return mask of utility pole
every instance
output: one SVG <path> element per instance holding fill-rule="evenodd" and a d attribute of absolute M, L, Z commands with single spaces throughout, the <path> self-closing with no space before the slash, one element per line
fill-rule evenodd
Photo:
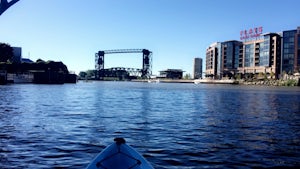
<path fill-rule="evenodd" d="M 8 0 L 0 0 L 0 14 L 1 16 L 3 12 L 4 13 L 6 10 L 20 0 L 11 0 L 9 3 Z"/>

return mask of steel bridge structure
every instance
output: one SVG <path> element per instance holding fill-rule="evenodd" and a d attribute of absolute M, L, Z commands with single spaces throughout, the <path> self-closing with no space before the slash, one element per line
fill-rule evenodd
<path fill-rule="evenodd" d="M 8 0 L 0 0 L 0 15 L 4 13 L 6 10 L 17 2 L 20 0 L 11 0 L 9 3 Z"/>
<path fill-rule="evenodd" d="M 118 49 L 114 50 L 108 50 L 98 51 L 95 55 L 95 61 L 96 79 L 102 80 L 105 76 L 111 76 L 107 74 L 107 72 L 118 71 L 124 71 L 134 76 L 139 76 L 143 78 L 149 78 L 152 74 L 152 52 L 146 49 Z M 104 68 L 104 56 L 107 54 L 122 54 L 124 53 L 142 53 L 142 67 L 141 69 L 129 68 L 124 68 L 120 67 L 107 69 Z"/>

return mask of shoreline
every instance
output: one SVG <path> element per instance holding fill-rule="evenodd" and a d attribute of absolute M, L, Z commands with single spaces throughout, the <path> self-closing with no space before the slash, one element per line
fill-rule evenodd
<path fill-rule="evenodd" d="M 265 86 L 300 86 L 300 79 L 296 79 L 278 80 L 269 80 L 271 79 L 265 80 L 254 80 L 250 81 L 240 80 L 234 80 L 229 83 L 230 82 L 223 83 L 223 81 L 210 80 L 210 81 L 200 83 L 196 83 L 197 79 L 193 80 L 175 79 L 152 79 L 151 82 L 149 82 L 149 80 L 144 79 L 142 80 L 132 80 L 132 82 L 137 82 L 152 83 L 193 83 L 198 85 L 201 84 L 215 84 L 234 85 L 246 85 Z"/>
<path fill-rule="evenodd" d="M 137 80 L 130 80 L 133 82 L 137 82 L 152 83 L 194 83 L 194 80 L 188 79 L 190 80 L 180 79 L 149 79 L 151 80 L 145 79 L 140 79 L 142 80 L 135 79 Z"/>

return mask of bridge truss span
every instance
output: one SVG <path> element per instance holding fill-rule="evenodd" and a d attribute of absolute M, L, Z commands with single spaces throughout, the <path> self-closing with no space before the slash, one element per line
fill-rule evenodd
<path fill-rule="evenodd" d="M 116 49 L 112 50 L 104 50 L 103 52 L 106 54 L 111 54 L 126 53 L 143 53 L 143 50 L 147 50 L 145 49 Z"/>
<path fill-rule="evenodd" d="M 101 80 L 102 79 L 106 76 L 104 73 L 108 71 L 104 68 L 104 56 L 107 54 L 113 54 L 132 53 L 142 53 L 142 68 L 140 69 L 135 69 L 141 72 L 137 74 L 140 74 L 142 78 L 150 78 L 150 77 L 152 73 L 152 52 L 146 49 L 116 49 L 114 50 L 106 50 L 98 51 L 95 55 L 95 64 L 96 74 L 96 78 Z M 131 69 L 129 68 L 125 70 L 127 71 Z"/>

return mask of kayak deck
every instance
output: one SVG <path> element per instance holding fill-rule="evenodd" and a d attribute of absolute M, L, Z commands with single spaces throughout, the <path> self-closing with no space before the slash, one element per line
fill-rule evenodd
<path fill-rule="evenodd" d="M 153 167 L 135 150 L 130 146 L 126 144 L 125 139 L 121 138 L 115 138 L 114 140 L 115 142 L 107 147 L 99 154 L 97 156 L 89 165 L 86 169 L 111 169 L 109 168 L 116 169 L 153 169 Z"/>

